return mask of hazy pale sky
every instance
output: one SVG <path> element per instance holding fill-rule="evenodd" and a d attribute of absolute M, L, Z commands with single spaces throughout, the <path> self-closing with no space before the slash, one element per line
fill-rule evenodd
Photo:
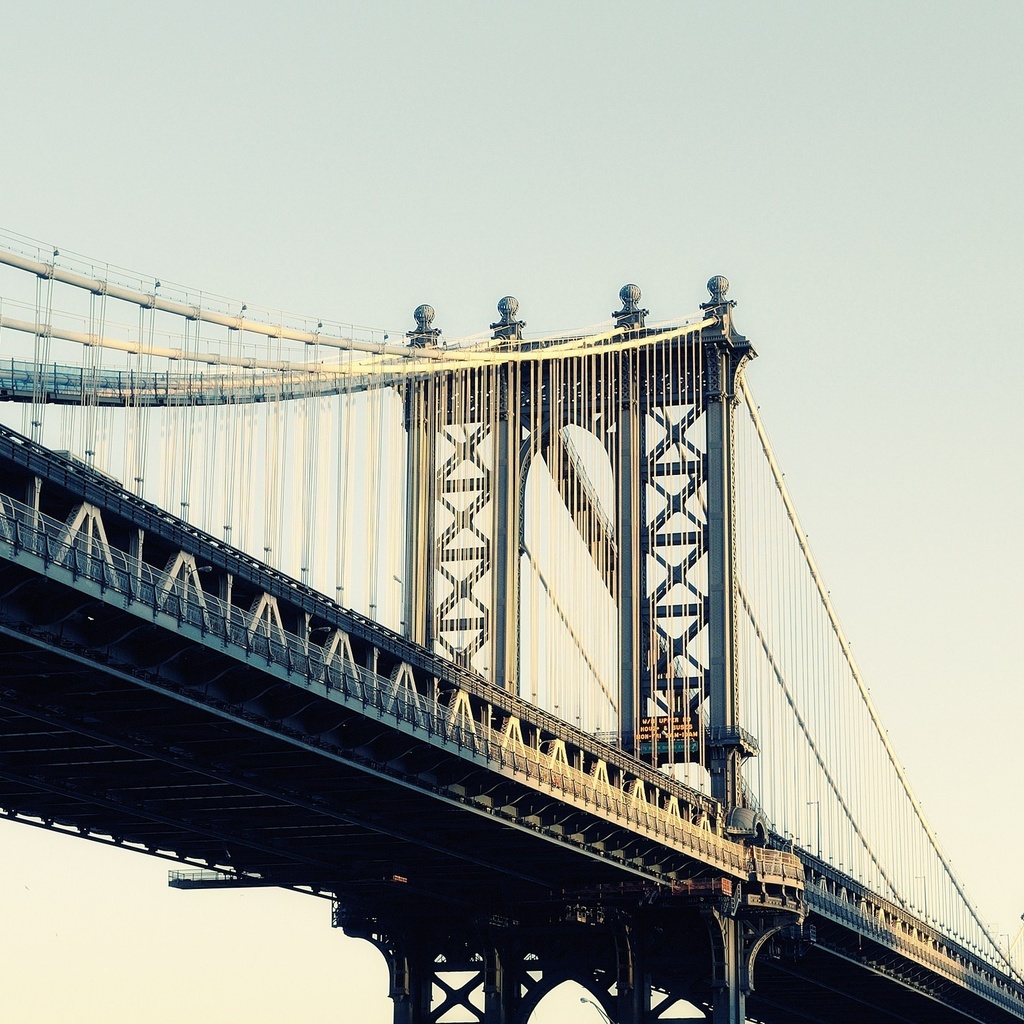
<path fill-rule="evenodd" d="M 929 816 L 985 918 L 1012 934 L 1023 910 L 1021 783 L 1024 458 L 1020 417 L 1024 127 L 1024 8 L 1017 2 L 538 3 L 96 2 L 6 5 L 2 15 L 0 227 L 157 277 L 266 305 L 405 332 L 416 304 L 430 301 L 448 335 L 472 334 L 494 319 L 496 299 L 514 293 L 530 330 L 553 330 L 607 319 L 626 280 L 638 282 L 655 319 L 694 310 L 712 273 L 730 277 L 738 325 L 761 353 L 748 374 L 822 569 L 865 676 Z M 0 828 L 0 973 L 6 1017 L 20 1022 L 365 1020 L 389 1021 L 383 962 L 373 950 L 330 930 L 328 904 L 289 895 L 168 892 L 161 863 L 8 824 Z M 576 1003 L 557 1014 L 562 1023 L 597 1019 Z"/>

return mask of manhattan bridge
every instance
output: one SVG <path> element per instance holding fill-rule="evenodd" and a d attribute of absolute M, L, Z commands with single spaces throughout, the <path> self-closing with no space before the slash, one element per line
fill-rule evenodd
<path fill-rule="evenodd" d="M 396 1023 L 525 1024 L 548 991 L 575 980 L 615 1024 L 668 1024 L 699 1009 L 714 1023 L 1024 1021 L 1020 942 L 999 941 L 972 906 L 926 819 L 874 708 L 810 551 L 743 372 L 756 351 L 734 325 L 727 280 L 714 276 L 696 314 L 655 322 L 635 285 L 624 285 L 611 321 L 569 334 L 526 336 L 515 298 L 500 299 L 496 321 L 474 338 L 444 338 L 429 305 L 417 307 L 405 337 L 226 301 L 6 235 L 0 239 L 0 781 L 0 810 L 10 819 L 169 859 L 177 888 L 284 886 L 332 901 L 334 925 L 375 945 L 387 960 Z"/>

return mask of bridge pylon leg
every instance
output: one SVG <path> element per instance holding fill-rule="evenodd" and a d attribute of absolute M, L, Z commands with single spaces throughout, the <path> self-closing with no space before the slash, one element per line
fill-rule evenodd
<path fill-rule="evenodd" d="M 616 935 L 617 968 L 616 973 L 616 1024 L 646 1024 L 650 1018 L 651 996 L 650 978 L 644 969 L 643 956 L 643 944 L 644 936 L 632 927 L 625 925 L 620 927 Z"/>
<path fill-rule="evenodd" d="M 492 681 L 499 687 L 515 692 L 518 685 L 518 653 L 520 529 L 520 494 L 525 485 L 521 472 L 517 419 L 510 403 L 515 401 L 519 385 L 517 376 L 510 382 L 511 367 L 505 367 L 499 379 L 494 445 L 494 493 L 492 501 L 494 546 L 491 615 L 493 639 L 492 660 Z"/>
<path fill-rule="evenodd" d="M 424 951 L 416 944 L 389 941 L 380 936 L 365 935 L 370 939 L 386 957 L 389 971 L 389 995 L 393 1004 L 393 1024 L 428 1024 L 430 1017 L 431 992 L 429 963 L 425 963 Z"/>
<path fill-rule="evenodd" d="M 712 1024 L 745 1024 L 746 1018 L 745 1004 L 746 1000 L 745 980 L 746 975 L 741 924 L 738 919 L 715 913 L 719 935 L 713 935 L 716 929 L 712 926 L 713 969 L 712 976 Z"/>
<path fill-rule="evenodd" d="M 736 916 L 736 907 L 707 908 L 703 912 L 711 940 L 711 1019 L 714 1024 L 746 1024 L 746 999 L 754 989 L 754 965 L 759 952 L 769 940 L 781 930 L 803 919 L 802 911 L 795 916 L 791 910 Z"/>
<path fill-rule="evenodd" d="M 433 496 L 436 471 L 437 400 L 435 386 L 429 381 L 409 383 L 405 396 L 405 423 L 407 434 L 406 501 L 407 509 L 403 607 L 404 636 L 432 650 L 435 637 L 434 606 L 435 537 Z"/>
<path fill-rule="evenodd" d="M 679 1019 L 671 1010 L 680 1002 L 707 1008 L 713 1024 L 745 1024 L 745 1000 L 752 987 L 752 964 L 759 948 L 783 923 L 774 917 L 734 917 L 736 908 L 730 904 L 611 906 L 603 902 L 556 905 L 529 922 L 476 918 L 436 921 L 417 914 L 385 924 L 381 919 L 337 908 L 334 923 L 351 936 L 370 940 L 385 957 L 389 970 L 394 1024 L 435 1024 L 451 1019 L 482 1024 L 528 1024 L 538 1005 L 561 984 L 572 981 L 582 986 L 614 1024 L 668 1024 Z"/>
<path fill-rule="evenodd" d="M 374 917 L 351 911 L 339 904 L 335 907 L 334 923 L 349 935 L 369 941 L 382 953 L 387 963 L 394 1024 L 433 1024 L 457 1014 L 457 1019 L 486 1024 L 525 1024 L 527 1010 L 523 1008 L 524 976 L 522 956 L 513 943 L 504 942 L 475 923 L 453 928 L 432 928 L 419 919 L 405 924 L 386 924 Z"/>

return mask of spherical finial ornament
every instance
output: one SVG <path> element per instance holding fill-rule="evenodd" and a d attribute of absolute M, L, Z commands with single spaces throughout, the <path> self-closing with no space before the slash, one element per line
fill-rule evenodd
<path fill-rule="evenodd" d="M 725 301 L 725 297 L 729 288 L 729 283 L 728 279 L 721 275 L 715 275 L 708 281 L 707 285 L 713 304 L 719 304 Z"/>
<path fill-rule="evenodd" d="M 637 309 L 641 296 L 641 289 L 635 284 L 626 284 L 620 289 L 619 294 L 620 301 L 622 302 L 624 311 L 631 311 Z"/>
<path fill-rule="evenodd" d="M 511 322 L 515 317 L 519 308 L 519 302 L 514 296 L 508 295 L 500 299 L 497 305 L 497 310 L 505 322 Z"/>
<path fill-rule="evenodd" d="M 425 330 L 433 321 L 435 317 L 435 311 L 433 307 L 428 304 L 422 304 L 417 306 L 414 312 L 414 318 L 419 328 Z"/>

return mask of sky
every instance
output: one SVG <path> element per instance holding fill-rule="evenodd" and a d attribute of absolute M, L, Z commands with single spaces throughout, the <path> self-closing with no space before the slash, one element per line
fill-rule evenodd
<path fill-rule="evenodd" d="M 300 313 L 406 332 L 418 303 L 430 302 L 446 335 L 471 335 L 493 321 L 498 298 L 514 293 L 529 331 L 554 331 L 608 319 L 622 284 L 636 281 L 655 320 L 694 311 L 713 273 L 729 277 L 737 325 L 760 353 L 748 374 L 819 564 L 872 694 L 933 826 L 987 921 L 1012 935 L 1024 909 L 1021 727 L 1024 722 L 1023 471 L 1020 417 L 1024 130 L 1023 8 L 1016 3 L 835 2 L 425 3 L 94 2 L 4 6 L 0 71 L 0 228 L 166 280 Z M 168 1021 L 390 1020 L 382 958 L 330 928 L 327 903 L 286 893 L 184 893 L 166 889 L 166 864 L 4 822 L 0 827 L 0 979 L 7 1016 L 24 1024 Z M 534 1019 L 574 1024 L 598 1019 L 571 994 L 540 1008 Z"/>

